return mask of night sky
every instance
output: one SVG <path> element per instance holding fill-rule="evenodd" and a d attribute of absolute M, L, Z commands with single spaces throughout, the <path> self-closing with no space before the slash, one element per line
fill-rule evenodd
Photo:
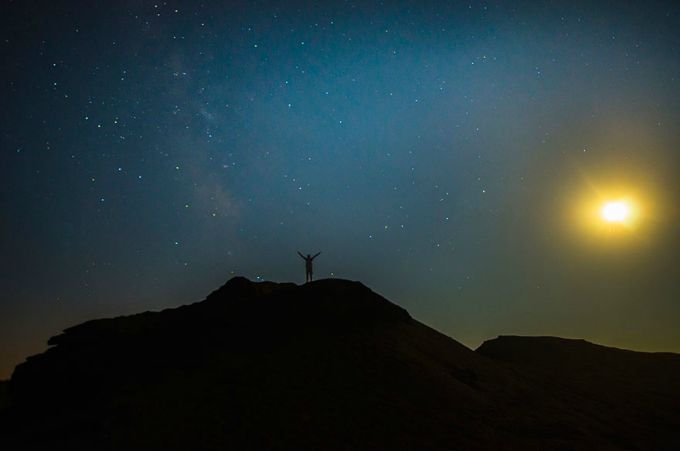
<path fill-rule="evenodd" d="M 15 364 L 44 349 L 48 338 L 83 320 L 165 308 L 198 301 L 236 274 L 259 280 L 304 282 L 304 263 L 295 252 L 322 253 L 315 261 L 315 276 L 356 279 L 409 310 L 413 316 L 471 347 L 499 334 L 550 335 L 579 338 L 631 349 L 680 352 L 680 7 L 668 3 L 628 2 L 471 3 L 423 2 L 277 2 L 62 2 L 8 1 L 1 4 L 0 152 L 0 379 L 9 377 Z M 599 214 L 602 203 L 625 198 L 636 212 L 627 223 L 607 223 Z"/>

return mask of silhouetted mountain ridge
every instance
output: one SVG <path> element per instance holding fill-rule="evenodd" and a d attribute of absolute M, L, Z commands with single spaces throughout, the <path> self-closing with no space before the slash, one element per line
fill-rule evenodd
<path fill-rule="evenodd" d="M 543 337 L 502 337 L 486 342 L 475 352 L 415 320 L 406 311 L 357 282 L 336 279 L 322 280 L 299 286 L 233 278 L 201 302 L 162 311 L 84 322 L 49 340 L 53 347 L 17 366 L 11 381 L 11 405 L 0 420 L 2 432 L 17 449 L 163 449 L 167 450 L 250 449 L 452 449 L 483 450 L 570 449 L 589 450 L 677 449 L 680 443 L 676 432 L 680 426 L 679 355 L 635 353 L 598 346 L 587 342 Z"/>
<path fill-rule="evenodd" d="M 628 390 L 636 386 L 641 387 L 654 391 L 658 385 L 680 387 L 677 383 L 677 376 L 680 372 L 680 355 L 674 353 L 654 352 L 640 352 L 597 345 L 581 339 L 567 339 L 555 337 L 537 337 L 502 336 L 485 342 L 475 351 L 499 362 L 554 383 L 581 385 L 580 390 L 594 390 L 606 384 L 608 392 L 615 389 Z M 636 381 L 636 385 L 630 383 Z"/>
<path fill-rule="evenodd" d="M 408 312 L 371 291 L 361 283 L 335 279 L 322 280 L 300 286 L 290 283 L 259 282 L 254 283 L 243 277 L 235 277 L 209 295 L 204 301 L 158 312 L 148 312 L 115 318 L 92 320 L 70 328 L 49 340 L 50 345 L 74 344 L 81 340 L 92 341 L 124 340 L 127 336 L 137 339 L 141 336 L 148 335 L 168 334 L 167 339 L 190 339 L 184 334 L 177 334 L 179 328 L 191 329 L 194 334 L 203 335 L 212 327 L 228 326 L 238 328 L 244 325 L 243 320 L 249 318 L 263 325 L 278 328 L 287 324 L 308 321 L 324 321 L 325 326 L 333 325 L 351 327 L 358 322 L 373 321 L 410 320 Z"/>

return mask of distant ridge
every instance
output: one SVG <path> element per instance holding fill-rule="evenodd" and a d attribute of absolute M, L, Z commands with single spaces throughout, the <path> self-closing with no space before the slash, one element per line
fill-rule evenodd
<path fill-rule="evenodd" d="M 291 283 L 253 282 L 237 276 L 200 302 L 162 311 L 84 322 L 49 340 L 52 347 L 17 366 L 10 382 L 10 406 L 0 414 L 0 432 L 7 440 L 7 449 L 120 450 L 210 450 L 214 449 L 341 450 L 436 450 L 453 449 L 476 450 L 680 450 L 680 355 L 640 353 L 603 347 L 583 341 L 546 337 L 501 337 L 486 342 L 475 352 L 413 319 L 407 312 L 358 282 L 336 279 L 322 280 L 299 286 Z"/>

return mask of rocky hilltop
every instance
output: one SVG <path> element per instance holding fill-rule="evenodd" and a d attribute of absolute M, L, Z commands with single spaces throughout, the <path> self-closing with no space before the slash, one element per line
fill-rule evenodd
<path fill-rule="evenodd" d="M 0 431 L 13 449 L 116 450 L 211 450 L 215 449 L 340 450 L 455 450 L 671 450 L 680 449 L 680 355 L 650 354 L 607 348 L 582 341 L 543 337 L 503 337 L 485 342 L 476 352 L 413 319 L 406 311 L 357 282 L 333 279 L 301 285 L 252 282 L 236 277 L 201 302 L 163 311 L 90 321 L 71 328 L 50 340 L 51 348 L 17 366 L 9 385 L 9 405 L 2 413 Z"/>

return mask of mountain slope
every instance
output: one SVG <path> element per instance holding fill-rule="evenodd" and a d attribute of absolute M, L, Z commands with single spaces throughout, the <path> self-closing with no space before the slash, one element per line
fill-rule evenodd
<path fill-rule="evenodd" d="M 599 432 L 624 449 L 680 449 L 680 388 L 680 355 L 669 353 L 644 353 L 601 346 L 582 340 L 575 340 L 552 337 L 530 337 L 502 336 L 482 344 L 476 351 L 512 369 L 533 382 L 535 386 L 548 390 L 566 405 L 574 406 L 587 413 L 590 423 L 599 425 Z"/>
<path fill-rule="evenodd" d="M 159 312 L 85 322 L 50 340 L 53 347 L 17 366 L 10 383 L 12 404 L 0 423 L 16 449 L 164 449 L 168 450 L 251 449 L 464 449 L 468 450 L 587 449 L 639 449 L 625 445 L 626 430 L 600 424 L 600 414 L 579 394 L 570 402 L 571 385 L 554 389 L 540 372 L 531 371 L 486 349 L 475 352 L 411 318 L 407 312 L 358 283 L 341 280 L 324 280 L 302 285 L 252 282 L 236 277 L 199 303 Z M 660 449 L 673 444 L 664 427 L 658 427 Z M 665 411 L 671 424 L 678 419 L 675 412 Z"/>

